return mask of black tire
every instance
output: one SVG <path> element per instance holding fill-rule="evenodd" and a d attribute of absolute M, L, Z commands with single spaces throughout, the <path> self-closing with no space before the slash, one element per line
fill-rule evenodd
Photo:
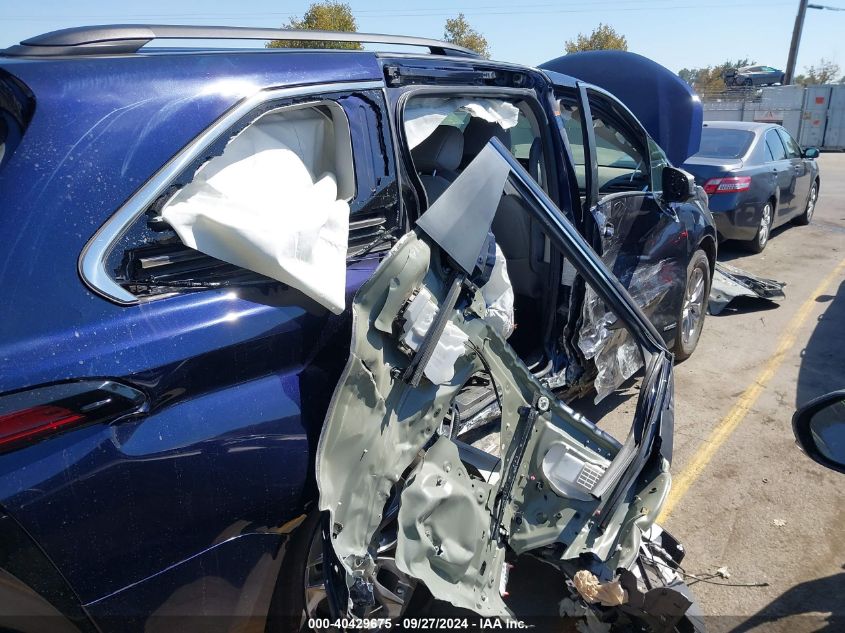
<path fill-rule="evenodd" d="M 706 314 L 711 281 L 710 270 L 710 263 L 704 250 L 697 250 L 693 255 L 688 265 L 683 295 L 677 322 L 674 349 L 676 362 L 680 362 L 690 357 L 696 348 L 699 341 Z"/>
<path fill-rule="evenodd" d="M 747 87 L 751 87 L 753 85 L 753 81 L 751 77 L 746 77 L 741 84 Z"/>
<path fill-rule="evenodd" d="M 761 216 L 759 222 L 757 231 L 753 239 L 745 243 L 746 248 L 753 253 L 761 253 L 765 248 L 770 238 L 774 215 L 774 205 L 771 200 L 766 202 L 761 212 Z"/>
<path fill-rule="evenodd" d="M 294 531 L 285 549 L 285 556 L 271 601 L 266 628 L 266 633 L 293 633 L 307 630 L 307 615 L 305 605 L 305 578 L 311 546 L 315 538 L 320 538 L 320 513 L 315 510 L 308 514 L 305 520 Z"/>
<path fill-rule="evenodd" d="M 798 216 L 793 219 L 794 224 L 799 225 L 807 225 L 811 222 L 815 209 L 818 193 L 818 183 L 814 181 L 809 192 L 806 206 L 802 215 Z"/>

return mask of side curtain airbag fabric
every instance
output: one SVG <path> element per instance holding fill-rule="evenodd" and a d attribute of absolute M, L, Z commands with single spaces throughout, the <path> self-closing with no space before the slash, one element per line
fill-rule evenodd
<path fill-rule="evenodd" d="M 186 245 L 211 256 L 282 282 L 303 292 L 335 313 L 341 313 L 345 306 L 346 255 L 348 244 L 349 204 L 338 198 L 338 187 L 335 173 L 330 172 L 334 146 L 334 132 L 329 118 L 314 110 L 299 110 L 262 118 L 232 140 L 221 155 L 212 159 L 200 170 L 193 181 L 177 193 L 162 211 L 162 215 Z"/>
<path fill-rule="evenodd" d="M 519 109 L 511 103 L 499 99 L 485 98 L 478 99 L 458 98 L 424 97 L 410 100 L 403 113 L 404 127 L 409 148 L 413 149 L 429 137 L 440 124 L 450 115 L 459 111 L 466 111 L 472 116 L 497 124 L 506 130 L 518 125 Z"/>

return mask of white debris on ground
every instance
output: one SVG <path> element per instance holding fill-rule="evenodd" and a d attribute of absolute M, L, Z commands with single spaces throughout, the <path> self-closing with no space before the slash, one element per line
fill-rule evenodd
<path fill-rule="evenodd" d="M 586 570 L 580 570 L 574 575 L 572 583 L 575 588 L 582 597 L 589 603 L 600 603 L 604 606 L 617 606 L 625 603 L 628 599 L 627 593 L 622 587 L 618 578 L 604 583 L 599 582 L 598 578 L 592 573 Z"/>
<path fill-rule="evenodd" d="M 720 567 L 715 571 L 715 575 L 724 579 L 728 579 L 732 576 L 731 575 L 727 567 Z"/>
<path fill-rule="evenodd" d="M 782 519 L 774 519 L 772 523 L 776 527 L 783 527 L 786 525 L 786 521 Z"/>

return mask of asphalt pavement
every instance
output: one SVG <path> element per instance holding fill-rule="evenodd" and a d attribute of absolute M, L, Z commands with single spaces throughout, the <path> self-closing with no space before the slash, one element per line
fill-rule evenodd
<path fill-rule="evenodd" d="M 807 458 L 795 443 L 791 428 L 792 415 L 803 402 L 845 386 L 845 153 L 825 153 L 820 158 L 820 195 L 813 222 L 808 226 L 787 225 L 775 230 L 763 254 L 752 254 L 730 241 L 720 245 L 719 260 L 761 276 L 786 282 L 786 298 L 778 303 L 739 301 L 717 316 L 708 316 L 695 355 L 675 368 L 675 433 L 672 492 L 658 521 L 684 544 L 687 554 L 682 566 L 705 613 L 709 632 L 845 632 L 845 475 L 828 470 Z M 573 406 L 622 440 L 630 427 L 638 393 L 637 379 L 596 405 L 582 400 Z M 499 440 L 493 432 L 475 443 L 488 450 Z"/>
<path fill-rule="evenodd" d="M 721 246 L 718 259 L 759 275 L 786 282 L 786 299 L 772 306 L 748 302 L 707 319 L 700 344 L 692 358 L 676 367 L 676 430 L 672 494 L 660 522 L 685 544 L 685 571 L 703 577 L 725 567 L 729 577 L 713 579 L 722 583 L 766 586 L 727 586 L 689 580 L 708 618 L 709 631 L 765 632 L 845 631 L 845 475 L 825 469 L 806 457 L 794 442 L 790 421 L 796 408 L 813 397 L 845 387 L 845 153 L 822 154 L 820 196 L 813 223 L 804 227 L 789 225 L 776 230 L 764 253 L 752 256 L 729 242 Z"/>

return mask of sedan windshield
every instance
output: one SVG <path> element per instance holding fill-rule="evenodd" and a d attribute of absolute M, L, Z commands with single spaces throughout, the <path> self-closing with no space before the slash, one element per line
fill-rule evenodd
<path fill-rule="evenodd" d="M 700 148 L 696 156 L 707 158 L 739 158 L 745 154 L 754 138 L 754 133 L 747 130 L 703 127 Z"/>

